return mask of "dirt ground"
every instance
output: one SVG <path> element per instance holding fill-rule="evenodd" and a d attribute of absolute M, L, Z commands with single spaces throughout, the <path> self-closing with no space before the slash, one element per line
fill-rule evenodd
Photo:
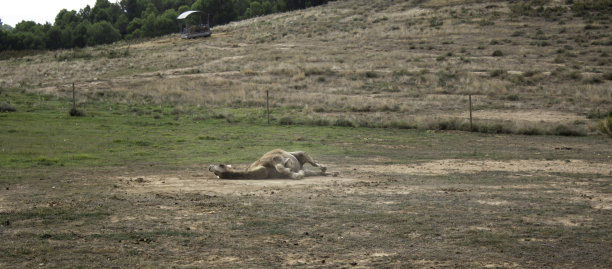
<path fill-rule="evenodd" d="M 219 180 L 203 167 L 191 167 L 175 171 L 150 167 L 48 173 L 35 182 L 5 185 L 0 196 L 1 233 L 5 243 L 2 248 L 1 267 L 127 266 L 132 267 L 286 267 L 415 267 L 496 267 L 511 268 L 534 267 L 609 267 L 612 263 L 610 256 L 612 209 L 612 163 L 576 159 L 566 160 L 511 160 L 507 161 L 442 159 L 406 165 L 343 165 L 331 162 L 328 166 L 341 174 L 337 177 L 313 177 L 300 180 Z"/>

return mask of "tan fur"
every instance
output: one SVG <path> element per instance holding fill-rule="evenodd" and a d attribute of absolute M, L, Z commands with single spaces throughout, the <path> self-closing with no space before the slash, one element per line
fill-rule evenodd
<path fill-rule="evenodd" d="M 260 158 L 249 166 L 246 171 L 236 171 L 232 169 L 231 165 L 222 164 L 209 166 L 209 171 L 214 173 L 218 178 L 227 179 L 263 179 L 280 178 L 301 179 L 307 176 L 315 176 L 319 175 L 324 176 L 328 175 L 326 172 L 326 167 L 317 163 L 305 152 L 301 151 L 293 152 L 287 152 L 280 149 L 276 149 L 266 153 Z M 302 168 L 306 162 L 320 169 L 320 172 L 306 171 Z"/>

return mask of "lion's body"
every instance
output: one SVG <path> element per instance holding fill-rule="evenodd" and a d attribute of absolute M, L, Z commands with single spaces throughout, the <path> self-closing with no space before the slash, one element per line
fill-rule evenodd
<path fill-rule="evenodd" d="M 306 176 L 326 175 L 326 167 L 315 162 L 307 153 L 302 151 L 294 152 L 287 152 L 280 149 L 276 149 L 266 153 L 260 158 L 249 166 L 245 171 L 234 171 L 230 165 L 219 164 L 219 165 L 210 165 L 209 170 L 222 179 L 264 179 L 281 178 L 300 179 Z M 321 172 L 304 171 L 303 166 L 306 162 L 314 166 L 320 168 Z"/>

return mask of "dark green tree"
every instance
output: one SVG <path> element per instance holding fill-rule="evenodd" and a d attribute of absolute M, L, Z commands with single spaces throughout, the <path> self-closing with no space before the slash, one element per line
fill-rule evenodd
<path fill-rule="evenodd" d="M 89 21 L 85 20 L 79 24 L 73 29 L 72 34 L 72 43 L 73 47 L 79 47 L 81 48 L 86 46 L 87 45 L 88 35 L 88 29 L 90 25 Z"/>
<path fill-rule="evenodd" d="M 198 0 L 192 5 L 192 9 L 199 10 L 208 13 L 212 14 L 211 23 L 213 25 L 220 25 L 228 23 L 238 17 L 234 10 L 233 1 L 217 0 Z"/>
<path fill-rule="evenodd" d="M 117 29 L 113 27 L 113 25 L 106 21 L 100 21 L 102 22 L 97 22 L 89 26 L 87 30 L 88 40 L 87 44 L 92 45 L 105 44 L 112 43 L 119 40 L 121 37 L 121 35 Z"/>

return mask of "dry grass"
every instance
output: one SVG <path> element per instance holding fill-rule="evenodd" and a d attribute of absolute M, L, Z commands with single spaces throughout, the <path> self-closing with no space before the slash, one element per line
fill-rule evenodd
<path fill-rule="evenodd" d="M 526 121 L 540 121 L 553 126 L 561 124 L 596 133 L 596 123 L 584 117 L 590 110 L 612 111 L 612 89 L 609 45 L 610 36 L 605 27 L 586 27 L 591 23 L 568 12 L 560 21 L 550 21 L 537 17 L 518 17 L 512 14 L 507 3 L 496 1 L 416 1 L 422 4 L 400 1 L 337 1 L 321 7 L 251 19 L 216 27 L 212 38 L 184 41 L 175 36 L 169 36 L 130 45 L 126 57 L 114 57 L 128 50 L 124 43 L 75 51 L 59 51 L 3 61 L 0 67 L 0 87 L 19 87 L 32 91 L 65 96 L 71 82 L 76 82 L 80 93 L 90 99 L 136 103 L 198 104 L 214 108 L 236 103 L 258 106 L 265 103 L 265 91 L 270 91 L 272 106 L 292 108 L 310 118 L 332 117 L 332 121 L 339 117 L 365 123 L 379 118 L 391 122 L 402 121 L 405 126 L 426 126 L 419 118 L 447 121 L 459 117 L 464 122 L 467 109 L 466 94 L 475 94 L 475 118 L 482 112 L 505 115 L 509 112 L 539 110 L 581 117 L 580 122 L 546 118 L 537 114 L 521 113 L 531 118 L 511 118 L 498 122 L 510 126 L 521 125 Z"/>

